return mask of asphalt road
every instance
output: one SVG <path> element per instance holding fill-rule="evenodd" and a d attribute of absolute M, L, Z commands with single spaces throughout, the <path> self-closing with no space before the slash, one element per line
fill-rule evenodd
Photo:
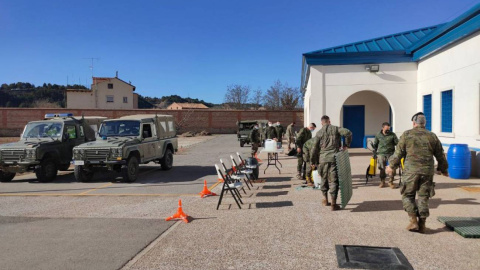
<path fill-rule="evenodd" d="M 140 174 L 138 180 L 133 183 L 123 183 L 119 173 L 109 172 L 102 172 L 96 173 L 93 180 L 87 183 L 77 182 L 73 174 L 73 168 L 66 172 L 60 172 L 56 179 L 49 183 L 38 182 L 35 175 L 31 173 L 15 177 L 13 181 L 8 183 L 0 183 L 0 196 L 91 196 L 100 195 L 113 196 L 117 195 L 132 196 L 156 196 L 182 194 L 198 194 L 201 190 L 206 179 L 209 188 L 218 181 L 213 164 L 218 163 L 220 158 L 227 162 L 227 167 L 231 164 L 229 155 L 233 154 L 236 159 L 236 152 L 241 152 L 245 158 L 249 152 L 249 147 L 240 148 L 234 135 L 217 136 L 205 142 L 194 145 L 174 156 L 174 168 L 169 171 L 163 171 L 158 164 L 151 163 L 140 166 Z"/>
<path fill-rule="evenodd" d="M 76 182 L 72 171 L 62 172 L 56 180 L 50 183 L 41 183 L 36 180 L 34 174 L 26 174 L 15 178 L 11 183 L 0 183 L 0 253 L 1 269 L 119 269 L 134 257 L 176 222 L 166 222 L 165 218 L 176 212 L 179 198 L 184 200 L 184 209 L 188 215 L 189 206 L 201 202 L 198 193 L 202 190 L 204 179 L 211 188 L 217 183 L 217 176 L 213 164 L 219 163 L 219 159 L 230 160 L 229 155 L 238 151 L 247 156 L 250 151 L 249 147 L 240 148 L 234 135 L 222 135 L 186 148 L 174 157 L 174 168 L 169 171 L 162 171 L 159 165 L 153 164 L 141 165 L 141 174 L 135 183 L 123 183 L 116 179 L 118 175 L 111 173 L 97 174 L 91 183 Z"/>

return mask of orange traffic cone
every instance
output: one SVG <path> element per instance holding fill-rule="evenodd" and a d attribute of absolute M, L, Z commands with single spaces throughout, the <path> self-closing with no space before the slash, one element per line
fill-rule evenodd
<path fill-rule="evenodd" d="M 202 196 L 200 197 L 203 198 L 207 196 L 216 196 L 216 193 L 211 192 L 208 188 L 207 186 L 207 182 L 208 181 L 204 180 L 204 186 L 202 192 L 198 193 Z"/>
<path fill-rule="evenodd" d="M 177 211 L 173 216 L 166 218 L 166 222 L 167 221 L 174 219 L 181 219 L 186 223 L 188 223 L 188 215 L 183 212 L 181 200 L 180 198 L 179 202 L 179 206 Z"/>
<path fill-rule="evenodd" d="M 258 158 L 257 154 L 256 152 L 254 158 L 255 156 L 255 158 L 258 162 L 262 162 L 262 160 Z"/>

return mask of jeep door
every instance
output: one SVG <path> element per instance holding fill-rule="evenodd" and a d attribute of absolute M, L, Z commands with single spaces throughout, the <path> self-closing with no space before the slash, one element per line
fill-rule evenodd
<path fill-rule="evenodd" d="M 146 162 L 151 160 L 155 158 L 156 146 L 157 136 L 157 132 L 155 126 L 152 122 L 148 123 L 142 123 L 142 138 L 143 140 L 141 146 L 140 146 L 143 153 L 144 160 L 142 161 Z"/>
<path fill-rule="evenodd" d="M 71 161 L 72 160 L 73 152 L 73 148 L 83 142 L 81 136 L 78 136 L 78 133 L 75 125 L 65 123 L 62 141 L 62 150 L 60 154 L 61 158 L 60 162 L 62 163 L 66 163 Z"/>

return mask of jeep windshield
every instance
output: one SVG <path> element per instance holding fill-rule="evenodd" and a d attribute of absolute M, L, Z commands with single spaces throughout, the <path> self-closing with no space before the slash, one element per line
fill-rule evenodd
<path fill-rule="evenodd" d="M 238 126 L 240 130 L 249 130 L 253 129 L 253 127 L 258 123 L 254 122 L 240 122 Z"/>
<path fill-rule="evenodd" d="M 26 139 L 31 138 L 47 138 L 58 139 L 62 137 L 63 123 L 61 122 L 44 121 L 46 122 L 32 122 L 27 124 L 25 128 L 23 133 L 22 138 Z"/>
<path fill-rule="evenodd" d="M 113 137 L 124 136 L 139 136 L 140 125 L 140 121 L 124 120 L 120 120 L 122 121 L 106 121 L 102 123 L 99 133 L 99 136 L 104 137 L 108 137 L 115 136 Z"/>

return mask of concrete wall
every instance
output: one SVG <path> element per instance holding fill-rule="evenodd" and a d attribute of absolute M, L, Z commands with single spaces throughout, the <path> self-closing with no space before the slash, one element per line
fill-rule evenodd
<path fill-rule="evenodd" d="M 463 143 L 467 144 L 471 147 L 480 148 L 480 102 L 480 32 L 462 41 L 458 42 L 447 48 L 419 62 L 418 73 L 417 111 L 423 111 L 423 95 L 432 94 L 432 131 L 436 133 L 441 141 L 448 144 L 459 143 Z M 441 92 L 446 90 L 453 90 L 453 133 L 441 133 Z"/>
<path fill-rule="evenodd" d="M 198 131 L 206 130 L 212 133 L 236 133 L 237 129 L 236 122 L 239 120 L 259 120 L 264 119 L 276 122 L 280 121 L 284 127 L 285 127 L 293 121 L 297 122 L 297 129 L 302 128 L 303 118 L 303 111 L 247 111 L 225 110 L 108 110 L 86 109 L 34 109 L 12 108 L 0 108 L 0 136 L 19 136 L 22 131 L 25 124 L 31 121 L 43 119 L 45 114 L 50 113 L 61 113 L 70 112 L 77 116 L 84 114 L 86 116 L 104 116 L 110 118 L 116 118 L 127 115 L 140 114 L 166 114 L 175 116 L 176 124 L 180 126 L 180 132 L 191 131 Z"/>
<path fill-rule="evenodd" d="M 94 109 L 95 107 L 95 99 L 93 91 L 88 91 L 67 90 L 67 108 L 75 108 Z"/>
<path fill-rule="evenodd" d="M 377 93 L 370 91 L 363 91 L 355 93 L 351 96 L 345 101 L 344 105 L 365 105 L 365 130 L 364 128 L 365 135 L 375 135 L 381 130 L 381 126 L 383 122 L 389 122 L 390 113 L 389 112 L 389 103 L 384 97 Z M 343 126 L 343 110 L 342 108 L 341 117 L 341 122 Z"/>
<path fill-rule="evenodd" d="M 417 63 L 397 63 L 393 64 L 380 64 L 380 71 L 376 73 L 371 73 L 365 70 L 365 65 L 310 66 L 310 72 L 307 89 L 305 104 L 305 122 L 311 122 L 320 123 L 320 119 L 323 114 L 328 114 L 333 125 L 341 125 L 341 118 L 342 108 L 348 98 L 356 93 L 367 90 L 379 94 L 385 98 L 391 106 L 393 115 L 392 120 L 397 135 L 401 135 L 406 130 L 411 128 L 410 117 L 416 112 L 417 108 L 416 102 L 417 98 L 416 90 L 417 84 Z M 388 119 L 388 111 L 386 111 L 385 119 Z M 371 116 L 366 115 L 366 120 Z"/>

